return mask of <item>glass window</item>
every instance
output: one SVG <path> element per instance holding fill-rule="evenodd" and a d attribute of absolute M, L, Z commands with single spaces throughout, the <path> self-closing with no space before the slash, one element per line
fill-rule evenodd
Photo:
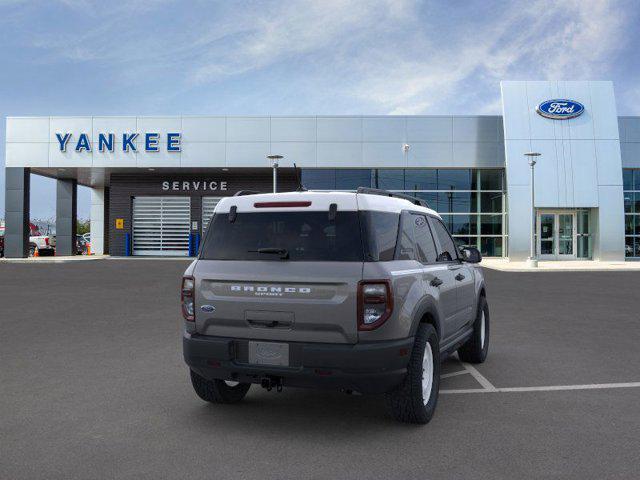
<path fill-rule="evenodd" d="M 378 188 L 388 190 L 404 190 L 404 178 L 405 174 L 403 169 L 379 169 L 374 172 L 374 179 L 373 184 L 374 188 Z"/>
<path fill-rule="evenodd" d="M 457 192 L 451 191 L 449 192 L 442 192 L 438 193 L 437 211 L 445 213 L 462 213 L 477 212 L 477 193 L 473 192 Z"/>
<path fill-rule="evenodd" d="M 427 202 L 428 206 L 432 209 L 437 211 L 441 210 L 438 205 L 438 193 L 434 192 L 406 192 Z"/>
<path fill-rule="evenodd" d="M 480 251 L 483 256 L 492 257 L 498 256 L 502 256 L 502 237 L 481 237 L 480 247 Z"/>
<path fill-rule="evenodd" d="M 503 190 L 503 170 L 480 170 L 480 190 Z"/>
<path fill-rule="evenodd" d="M 405 172 L 405 188 L 408 190 L 437 190 L 437 169 L 407 169 Z"/>
<path fill-rule="evenodd" d="M 455 243 L 455 244 L 458 248 L 459 249 L 466 246 L 477 248 L 477 237 L 466 237 L 454 236 L 453 239 Z"/>
<path fill-rule="evenodd" d="M 441 215 L 443 222 L 452 235 L 477 235 L 477 215 Z"/>
<path fill-rule="evenodd" d="M 624 190 L 633 190 L 634 188 L 633 173 L 634 173 L 632 169 L 623 169 L 623 186 Z"/>
<path fill-rule="evenodd" d="M 457 249 L 451 237 L 447 231 L 443 223 L 439 220 L 429 216 L 429 221 L 435 237 L 438 239 L 439 245 L 438 253 L 436 261 L 441 262 L 451 261 L 458 258 Z"/>
<path fill-rule="evenodd" d="M 625 237 L 625 257 L 632 257 L 636 256 L 634 245 L 634 237 Z"/>
<path fill-rule="evenodd" d="M 588 210 L 578 210 L 577 227 L 577 234 L 590 234 L 590 214 Z"/>
<path fill-rule="evenodd" d="M 467 169 L 438 169 L 438 190 L 472 190 L 471 174 L 471 170 Z"/>
<path fill-rule="evenodd" d="M 371 169 L 336 169 L 336 184 L 335 188 L 339 190 L 355 190 L 359 187 L 371 187 Z"/>
<path fill-rule="evenodd" d="M 495 192 L 493 193 L 481 193 L 481 213 L 502 213 L 502 200 L 503 196 L 502 193 Z"/>
<path fill-rule="evenodd" d="M 443 215 L 445 226 L 457 237 L 468 239 L 474 243 L 479 243 L 477 235 L 506 235 L 505 212 L 506 199 L 504 192 L 504 169 L 432 169 L 409 168 L 407 169 L 380 169 L 370 170 L 370 184 L 375 188 L 404 192 L 424 200 L 430 207 Z M 338 169 L 335 180 L 336 186 L 331 188 L 352 190 L 366 183 L 368 169 Z M 640 211 L 640 193 L 637 202 L 632 192 L 625 203 L 627 212 Z M 499 247 L 493 250 L 504 253 L 507 247 L 506 238 L 502 238 Z M 633 183 L 635 179 L 633 174 L 625 173 L 626 177 Z"/>
<path fill-rule="evenodd" d="M 330 190 L 335 189 L 335 169 L 301 169 L 301 181 L 305 188 L 319 190 Z"/>
<path fill-rule="evenodd" d="M 631 192 L 624 192 L 624 209 L 625 213 L 633 213 L 633 206 L 634 194 Z"/>
<path fill-rule="evenodd" d="M 502 235 L 502 215 L 480 215 L 480 224 L 481 226 L 480 231 L 481 235 Z"/>
<path fill-rule="evenodd" d="M 361 217 L 368 260 L 373 261 L 386 261 L 393 260 L 395 251 L 398 234 L 399 214 L 395 213 L 374 211 L 362 211 Z"/>
<path fill-rule="evenodd" d="M 640 190 L 640 169 L 634 169 L 633 172 L 633 189 L 636 190 Z"/>
<path fill-rule="evenodd" d="M 285 261 L 363 261 L 363 255 L 360 229 L 353 227 L 358 224 L 358 212 L 338 211 L 335 220 L 331 221 L 327 212 L 278 212 L 238 213 L 234 222 L 229 222 L 228 214 L 215 214 L 202 248 L 202 258 L 209 260 L 262 260 Z M 275 253 L 267 251 L 260 252 L 259 249 L 277 249 L 283 251 Z M 282 258 L 285 254 L 289 255 L 287 259 Z"/>
<path fill-rule="evenodd" d="M 414 239 L 413 214 L 406 213 L 401 215 L 401 225 L 398 242 L 398 250 L 395 258 L 399 260 L 412 260 L 417 259 L 417 257 L 414 246 Z"/>
<path fill-rule="evenodd" d="M 633 194 L 634 196 L 634 204 L 633 211 L 636 213 L 640 213 L 640 192 L 637 192 Z"/>
<path fill-rule="evenodd" d="M 635 220 L 634 222 L 635 215 L 625 215 L 625 234 L 628 235 L 633 235 L 635 231 L 635 224 L 634 226 Z"/>
<path fill-rule="evenodd" d="M 413 220 L 415 241 L 417 250 L 417 259 L 423 263 L 432 263 L 436 261 L 436 249 L 427 219 L 424 215 L 411 215 Z"/>

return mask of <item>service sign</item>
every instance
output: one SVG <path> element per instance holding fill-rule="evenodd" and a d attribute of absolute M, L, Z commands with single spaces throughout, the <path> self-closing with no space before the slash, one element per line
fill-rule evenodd
<path fill-rule="evenodd" d="M 548 100 L 541 103 L 537 106 L 536 110 L 538 114 L 546 118 L 561 120 L 574 118 L 580 116 L 584 111 L 584 106 L 580 103 L 572 100 L 564 99 L 551 99 L 553 100 Z"/>
<path fill-rule="evenodd" d="M 66 152 L 68 148 L 72 148 L 77 152 L 90 152 L 94 151 L 103 152 L 114 152 L 116 145 L 116 135 L 113 133 L 98 133 L 97 145 L 93 145 L 91 141 L 90 134 L 85 133 L 81 133 L 77 135 L 67 132 L 55 133 L 60 151 Z M 143 150 L 147 152 L 156 152 L 160 151 L 160 146 L 161 134 L 154 132 L 139 133 L 134 132 L 130 133 L 124 133 L 117 139 L 121 145 L 118 148 L 125 152 L 135 152 L 139 150 Z M 164 144 L 167 152 L 181 152 L 181 134 L 176 132 L 163 135 Z M 140 138 L 137 145 L 135 142 Z"/>

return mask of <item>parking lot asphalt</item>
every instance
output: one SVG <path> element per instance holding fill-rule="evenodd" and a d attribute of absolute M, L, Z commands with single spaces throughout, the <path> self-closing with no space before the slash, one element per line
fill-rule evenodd
<path fill-rule="evenodd" d="M 317 478 L 486 479 L 509 478 L 638 478 L 640 459 L 640 388 L 609 388 L 608 384 L 640 382 L 640 299 L 637 294 L 640 272 L 509 273 L 485 270 L 492 323 L 491 349 L 486 363 L 470 370 L 454 357 L 446 361 L 438 409 L 432 423 L 422 427 L 399 424 L 386 415 L 382 398 L 309 390 L 285 389 L 281 394 L 254 387 L 240 406 L 207 405 L 194 395 L 181 356 L 181 321 L 178 303 L 179 280 L 187 261 L 111 260 L 57 264 L 0 264 L 0 478 L 7 479 Z M 512 387 L 524 387 L 525 391 L 508 391 Z"/>

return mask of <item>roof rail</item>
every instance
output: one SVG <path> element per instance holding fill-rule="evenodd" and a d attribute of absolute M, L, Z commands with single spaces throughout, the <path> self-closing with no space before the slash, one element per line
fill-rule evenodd
<path fill-rule="evenodd" d="M 426 208 L 430 208 L 426 201 L 412 196 L 400 193 L 393 192 L 381 189 L 372 188 L 366 187 L 358 187 L 356 192 L 360 194 L 366 194 L 377 195 L 407 200 L 416 205 L 418 205 Z"/>
<path fill-rule="evenodd" d="M 258 194 L 261 192 L 250 190 L 241 190 L 237 192 L 232 196 L 242 196 Z"/>

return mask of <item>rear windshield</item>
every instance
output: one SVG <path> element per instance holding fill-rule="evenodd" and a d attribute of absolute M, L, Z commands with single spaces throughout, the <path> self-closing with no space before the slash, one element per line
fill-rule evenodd
<path fill-rule="evenodd" d="M 228 214 L 216 214 L 211 222 L 201 255 L 202 260 L 273 260 L 304 261 L 363 261 L 363 249 L 357 212 L 337 212 L 334 220 L 330 220 L 328 212 L 262 212 L 238 213 L 234 222 L 230 222 Z"/>
<path fill-rule="evenodd" d="M 331 220 L 328 212 L 262 212 L 238 213 L 234 222 L 229 222 L 229 214 L 216 214 L 211 223 L 199 258 L 207 260 L 257 260 L 320 261 L 384 261 L 393 260 L 398 230 L 399 214 L 383 212 L 355 211 L 337 211 L 335 219 Z"/>

